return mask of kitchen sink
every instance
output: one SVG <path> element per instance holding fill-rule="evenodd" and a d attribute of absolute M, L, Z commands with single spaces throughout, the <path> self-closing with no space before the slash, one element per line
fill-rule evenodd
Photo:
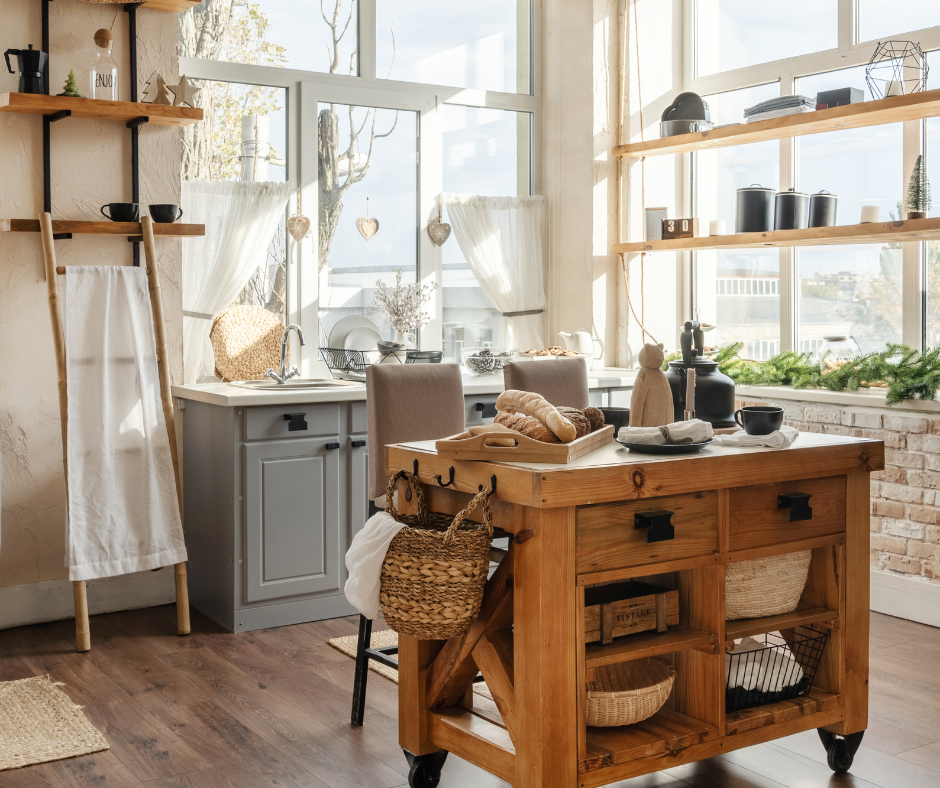
<path fill-rule="evenodd" d="M 270 391 L 279 390 L 285 391 L 302 389 L 315 390 L 332 389 L 364 385 L 356 382 L 332 379 L 314 379 L 292 378 L 282 384 L 272 379 L 241 381 L 232 381 L 229 385 L 255 390 L 266 390 Z"/>

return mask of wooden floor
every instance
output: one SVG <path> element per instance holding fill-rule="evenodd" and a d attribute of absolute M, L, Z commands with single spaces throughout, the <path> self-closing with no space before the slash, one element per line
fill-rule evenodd
<path fill-rule="evenodd" d="M 112 744 L 107 752 L 0 773 L 0 788 L 109 788 L 260 788 L 271 785 L 286 788 L 390 788 L 407 784 L 406 762 L 397 744 L 397 686 L 371 672 L 365 726 L 356 730 L 348 725 L 354 662 L 326 644 L 329 637 L 356 633 L 354 619 L 340 619 L 236 635 L 227 633 L 194 611 L 192 636 L 175 637 L 175 608 L 164 607 L 92 617 L 93 651 L 78 655 L 72 647 L 72 621 L 0 631 L 0 681 L 50 673 Z M 899 788 L 939 788 L 940 776 L 940 630 L 873 613 L 872 620 L 871 723 L 851 774 L 837 777 L 826 768 L 823 749 L 814 731 L 620 784 L 629 788 L 656 786 L 715 788 L 818 788 L 836 786 Z M 446 762 L 441 788 L 489 788 L 506 784 L 453 756 Z"/>

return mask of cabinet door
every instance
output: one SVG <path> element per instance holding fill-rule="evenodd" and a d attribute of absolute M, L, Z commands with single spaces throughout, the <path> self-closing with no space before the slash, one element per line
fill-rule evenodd
<path fill-rule="evenodd" d="M 298 595 L 337 591 L 340 587 L 340 532 L 344 518 L 340 503 L 340 449 L 327 446 L 338 446 L 338 435 L 320 438 L 300 439 L 254 443 L 245 445 L 245 465 L 246 601 L 251 602 Z"/>

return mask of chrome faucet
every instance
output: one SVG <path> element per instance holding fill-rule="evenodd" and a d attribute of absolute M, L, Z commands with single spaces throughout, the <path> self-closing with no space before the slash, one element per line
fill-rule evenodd
<path fill-rule="evenodd" d="M 280 361 L 280 366 L 279 373 L 275 373 L 273 368 L 268 368 L 264 374 L 264 378 L 270 378 L 281 384 L 294 377 L 300 374 L 296 366 L 288 372 L 287 367 L 287 350 L 291 331 L 296 330 L 301 347 L 305 345 L 305 341 L 304 334 L 300 326 L 295 324 L 290 324 L 285 329 L 281 340 Z"/>

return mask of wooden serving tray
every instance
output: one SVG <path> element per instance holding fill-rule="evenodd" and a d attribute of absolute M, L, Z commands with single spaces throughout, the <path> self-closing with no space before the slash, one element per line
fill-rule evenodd
<path fill-rule="evenodd" d="M 613 441 L 614 425 L 607 425 L 602 428 L 569 443 L 557 443 L 551 444 L 535 440 L 520 433 L 512 436 L 502 433 L 486 433 L 462 440 L 448 438 L 436 441 L 436 449 L 438 457 L 461 460 L 537 462 L 567 464 Z M 511 437 L 516 439 L 516 446 L 510 447 L 488 445 L 496 439 Z"/>

